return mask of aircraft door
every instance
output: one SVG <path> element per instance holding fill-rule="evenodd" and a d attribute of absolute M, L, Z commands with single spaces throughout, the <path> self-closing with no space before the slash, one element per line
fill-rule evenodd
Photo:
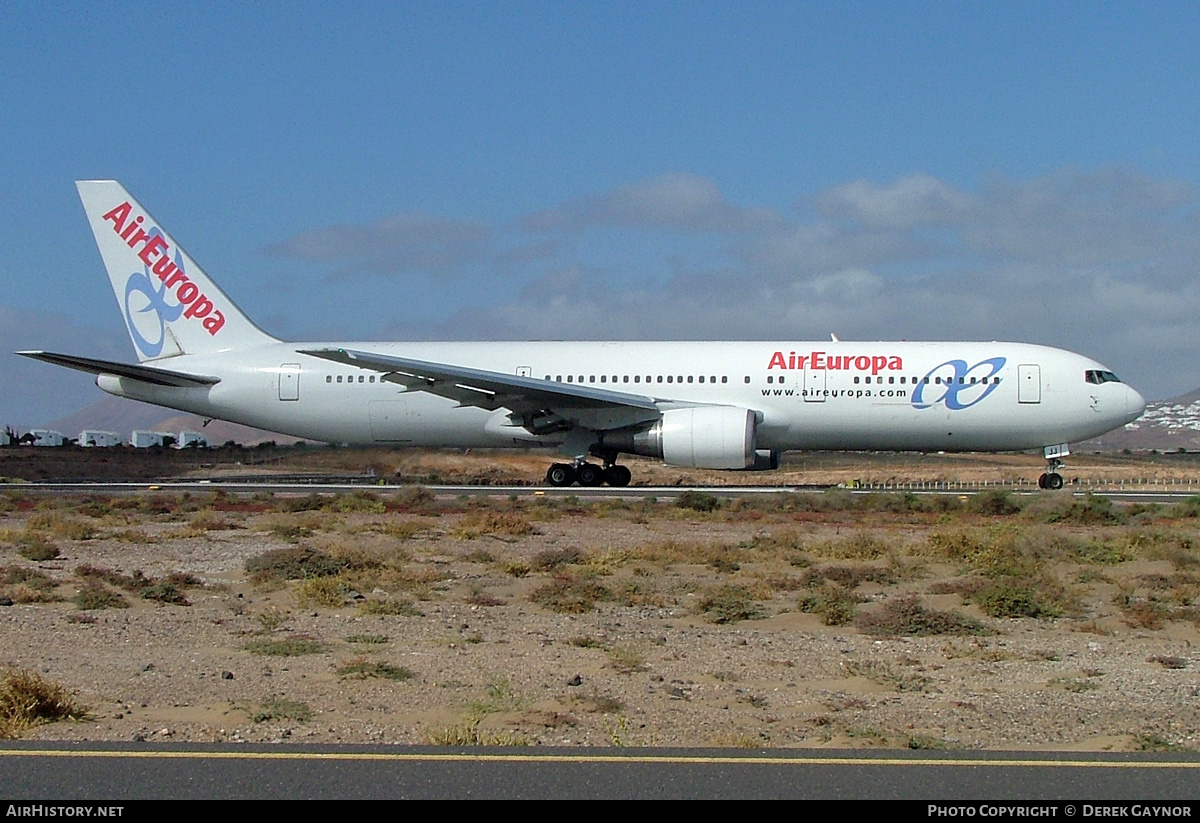
<path fill-rule="evenodd" d="M 281 401 L 297 401 L 299 397 L 299 380 L 301 369 L 300 364 L 282 364 L 279 371 L 278 396 Z"/>
<path fill-rule="evenodd" d="M 804 402 L 825 402 L 826 377 L 827 373 L 825 369 L 805 369 L 804 374 Z"/>
<path fill-rule="evenodd" d="M 1036 404 L 1041 402 L 1041 390 L 1040 367 L 1035 364 L 1020 364 L 1018 368 L 1018 402 L 1022 404 Z"/>

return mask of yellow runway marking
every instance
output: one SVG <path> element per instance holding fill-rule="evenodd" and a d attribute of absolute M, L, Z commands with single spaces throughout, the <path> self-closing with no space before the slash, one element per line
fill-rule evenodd
<path fill-rule="evenodd" d="M 448 753 L 444 754 L 321 752 L 146 751 L 56 750 L 0 750 L 0 757 L 64 757 L 154 759 L 336 760 L 345 761 L 450 762 L 553 763 L 644 763 L 746 765 L 809 765 L 875 766 L 1048 767 L 1172 769 L 1200 769 L 1200 761 L 1116 761 L 1029 759 L 907 759 L 903 758 L 791 757 L 675 755 L 560 755 Z"/>

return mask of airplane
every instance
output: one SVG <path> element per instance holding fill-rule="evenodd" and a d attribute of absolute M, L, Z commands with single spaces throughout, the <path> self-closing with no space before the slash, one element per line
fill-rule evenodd
<path fill-rule="evenodd" d="M 77 188 L 139 361 L 126 363 L 44 351 L 20 351 L 20 355 L 95 374 L 98 387 L 113 395 L 303 438 L 331 443 L 464 448 L 555 447 L 565 459 L 550 466 L 545 481 L 552 486 L 628 485 L 633 473 L 617 459 L 624 454 L 651 456 L 670 466 L 733 470 L 774 470 L 786 450 L 1013 451 L 1041 448 L 1047 464 L 1038 486 L 1058 490 L 1070 443 L 1097 436 L 1139 418 L 1146 406 L 1142 396 L 1099 362 L 1069 351 L 1032 344 L 1003 342 L 865 342 L 832 340 L 821 342 L 284 342 L 259 329 L 117 180 L 77 181 Z"/>

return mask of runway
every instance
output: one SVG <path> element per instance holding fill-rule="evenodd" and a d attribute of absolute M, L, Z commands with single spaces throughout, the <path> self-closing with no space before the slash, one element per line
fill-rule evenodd
<path fill-rule="evenodd" d="M 334 494 L 367 491 L 382 494 L 393 494 L 420 487 L 439 497 L 480 496 L 509 498 L 538 497 L 561 499 L 571 497 L 582 500 L 642 500 L 652 498 L 660 502 L 672 502 L 686 492 L 702 493 L 725 499 L 795 493 L 819 493 L 843 487 L 829 486 L 691 486 L 565 487 L 502 485 L 428 485 L 414 486 L 340 479 L 331 483 L 323 479 L 278 481 L 263 477 L 256 479 L 143 482 L 55 482 L 11 483 L 0 485 L 0 490 L 33 492 L 129 494 L 170 491 L 196 493 L 218 490 L 232 494 L 250 494 L 266 492 L 277 494 Z M 1083 497 L 1090 495 L 1108 498 L 1117 502 L 1164 503 L 1179 502 L 1200 492 L 1189 487 L 1172 487 L 1134 489 L 1121 487 L 1067 488 L 1057 491 L 994 485 L 987 486 L 948 483 L 913 489 L 900 485 L 883 488 L 844 488 L 851 495 L 888 494 L 911 494 L 921 496 L 970 496 L 986 491 L 1006 491 L 1021 497 L 1048 495 Z"/>
<path fill-rule="evenodd" d="M 7 801 L 88 801 L 111 804 L 129 800 L 192 799 L 882 799 L 917 801 L 1002 801 L 1010 807 L 1048 802 L 1059 810 L 1054 816 L 1073 816 L 1067 805 L 1085 817 L 1083 806 L 1128 801 L 1195 812 L 1195 785 L 1200 773 L 1200 756 L 1193 753 L 1164 755 L 986 752 L 948 753 L 885 751 L 478 748 L 465 750 L 390 746 L 268 746 L 108 744 L 52 744 L 29 742 L 0 746 L 0 780 Z"/>

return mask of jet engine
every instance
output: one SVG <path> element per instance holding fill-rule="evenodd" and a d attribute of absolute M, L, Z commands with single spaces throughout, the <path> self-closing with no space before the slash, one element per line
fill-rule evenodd
<path fill-rule="evenodd" d="M 712 406 L 665 410 L 661 419 L 647 427 L 634 431 L 606 433 L 602 445 L 626 452 L 661 458 L 665 464 L 682 467 L 720 469 L 745 469 L 755 464 L 756 456 L 756 412 L 744 408 Z"/>

